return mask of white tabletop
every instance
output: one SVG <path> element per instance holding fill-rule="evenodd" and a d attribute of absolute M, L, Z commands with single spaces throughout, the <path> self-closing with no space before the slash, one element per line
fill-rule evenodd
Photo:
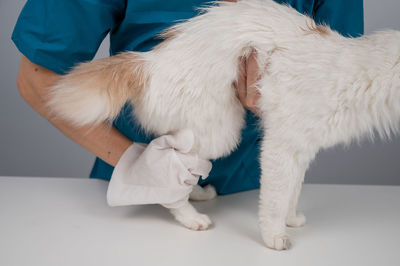
<path fill-rule="evenodd" d="M 67 265 L 108 265 L 112 266 L 125 265 L 186 265 L 217 266 L 298 265 L 345 265 L 386 265 L 400 266 L 400 187 L 313 185 L 305 185 L 300 202 L 300 209 L 306 213 L 308 224 L 303 229 L 289 229 L 293 244 L 292 250 L 280 252 L 270 250 L 264 247 L 260 237 L 257 219 L 258 190 L 220 197 L 209 202 L 195 204 L 198 209 L 212 217 L 214 225 L 209 231 L 195 232 L 184 228 L 176 223 L 166 209 L 153 205 L 110 208 L 106 205 L 105 198 L 107 183 L 99 180 L 64 178 L 40 178 L 0 177 L 0 264 L 5 266 L 22 265 L 58 266 Z"/>

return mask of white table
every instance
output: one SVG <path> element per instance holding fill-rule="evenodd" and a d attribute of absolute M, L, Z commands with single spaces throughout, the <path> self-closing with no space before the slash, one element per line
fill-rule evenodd
<path fill-rule="evenodd" d="M 220 266 L 293 265 L 326 265 L 344 266 L 351 265 L 400 266 L 400 187 L 318 185 L 305 185 L 300 203 L 300 209 L 304 211 L 308 219 L 306 227 L 299 229 L 288 229 L 293 241 L 292 250 L 280 252 L 269 250 L 263 246 L 259 232 L 257 220 L 258 191 L 252 191 L 219 197 L 212 201 L 195 204 L 199 210 L 210 215 L 215 225 L 208 231 L 194 232 L 184 228 L 176 223 L 166 209 L 155 205 L 110 208 L 106 205 L 105 198 L 107 183 L 99 180 L 64 178 L 42 178 L 0 177 L 0 266 L 27 265 L 53 266 L 72 265 L 107 265 L 111 266 L 126 265 L 144 266 L 149 265 L 199 265 L 203 266 L 216 265 Z"/>

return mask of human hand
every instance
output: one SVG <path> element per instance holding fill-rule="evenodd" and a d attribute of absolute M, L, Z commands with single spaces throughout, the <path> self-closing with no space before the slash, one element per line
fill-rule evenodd
<path fill-rule="evenodd" d="M 196 185 L 200 176 L 206 178 L 212 167 L 211 163 L 207 160 L 199 159 L 196 154 L 189 153 L 193 145 L 194 139 L 193 133 L 189 130 L 183 130 L 171 135 L 165 135 L 155 139 L 149 145 L 134 143 L 125 151 L 115 168 L 111 178 L 107 193 L 107 201 L 110 206 L 118 206 L 140 204 L 163 204 L 167 205 L 171 208 L 177 208 L 187 201 L 194 185 Z"/>
<path fill-rule="evenodd" d="M 239 64 L 239 70 L 238 81 L 234 84 L 236 88 L 238 97 L 243 106 L 258 115 L 259 111 L 257 108 L 257 104 L 260 97 L 260 94 L 255 85 L 260 78 L 259 74 L 259 70 L 257 62 L 257 55 L 255 51 L 252 51 L 248 58 L 241 57 Z"/>

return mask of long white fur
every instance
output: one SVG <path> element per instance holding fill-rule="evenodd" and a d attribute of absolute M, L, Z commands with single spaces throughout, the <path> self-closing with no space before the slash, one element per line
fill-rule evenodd
<path fill-rule="evenodd" d="M 319 150 L 366 136 L 372 137 L 375 132 L 384 137 L 398 131 L 398 124 L 400 116 L 400 32 L 386 31 L 358 38 L 346 38 L 326 27 L 317 25 L 308 17 L 300 14 L 291 7 L 280 5 L 270 0 L 243 0 L 236 3 L 219 3 L 208 9 L 201 15 L 175 26 L 169 30 L 169 39 L 151 52 L 126 54 L 128 59 L 137 62 L 138 55 L 147 80 L 139 98 L 133 100 L 135 116 L 147 131 L 159 135 L 189 127 L 194 133 L 196 141 L 193 151 L 203 158 L 214 159 L 227 155 L 235 149 L 240 140 L 240 132 L 244 125 L 244 110 L 238 100 L 232 85 L 237 79 L 239 58 L 255 50 L 262 77 L 257 86 L 262 96 L 258 104 L 265 134 L 262 146 L 261 163 L 262 171 L 260 197 L 260 224 L 262 236 L 267 246 L 279 250 L 290 248 L 290 240 L 285 231 L 286 226 L 302 226 L 305 222 L 304 215 L 295 211 L 305 172 Z M 109 109 L 107 93 L 92 88 L 93 98 L 88 91 L 84 78 L 96 79 L 97 76 L 83 76 L 72 85 L 67 75 L 54 89 L 50 107 L 58 114 L 78 124 L 91 124 L 107 118 L 103 116 Z M 209 224 L 207 220 L 188 205 L 190 211 L 174 210 L 183 224 L 194 229 L 205 229 Z M 132 68 L 132 79 L 138 78 L 137 68 Z M 92 102 L 99 94 L 101 99 Z"/>

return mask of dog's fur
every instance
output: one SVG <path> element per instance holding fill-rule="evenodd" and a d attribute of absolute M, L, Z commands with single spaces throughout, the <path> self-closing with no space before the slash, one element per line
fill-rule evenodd
<path fill-rule="evenodd" d="M 169 29 L 163 37 L 167 39 L 148 53 L 129 52 L 105 59 L 82 64 L 63 77 L 52 90 L 52 99 L 48 104 L 56 114 L 79 125 L 93 124 L 115 118 L 125 101 L 131 101 L 135 110 L 134 114 L 145 130 L 156 135 L 160 135 L 186 128 L 192 129 L 196 138 L 193 152 L 206 159 L 214 159 L 227 155 L 234 150 L 240 141 L 240 134 L 244 124 L 244 109 L 238 100 L 233 85 L 237 79 L 239 59 L 256 51 L 261 78 L 257 85 L 262 98 L 258 104 L 265 133 L 262 145 L 261 164 L 262 170 L 259 213 L 262 237 L 268 247 L 280 250 L 290 248 L 290 242 L 285 230 L 286 225 L 295 227 L 305 225 L 305 216 L 295 211 L 306 168 L 320 149 L 357 139 L 365 135 L 371 136 L 376 132 L 385 137 L 398 130 L 398 121 L 400 117 L 400 32 L 386 31 L 358 38 L 345 38 L 328 27 L 315 24 L 313 20 L 289 7 L 278 4 L 270 0 L 243 0 L 236 3 L 220 2 L 205 10 L 203 14 Z M 172 211 L 183 224 L 194 229 L 205 229 L 210 223 L 188 203 L 184 208 Z"/>

